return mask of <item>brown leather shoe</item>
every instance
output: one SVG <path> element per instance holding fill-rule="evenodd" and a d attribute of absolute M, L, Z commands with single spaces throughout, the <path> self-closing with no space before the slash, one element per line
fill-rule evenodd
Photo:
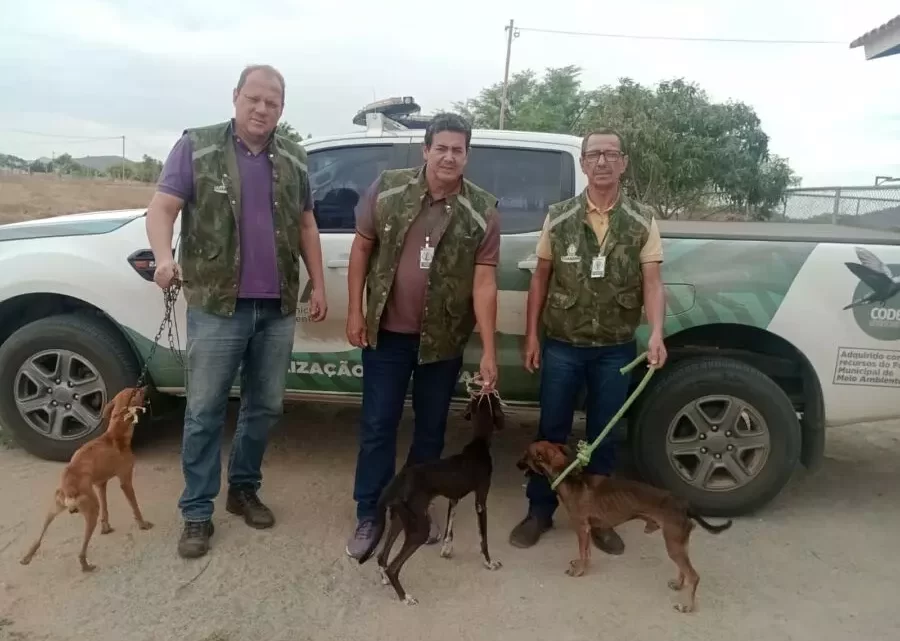
<path fill-rule="evenodd" d="M 622 555 L 625 550 L 625 546 L 624 542 L 618 534 L 612 529 L 591 529 L 591 538 L 593 543 L 597 548 L 606 553 L 612 555 Z"/>
<path fill-rule="evenodd" d="M 544 533 L 552 528 L 552 522 L 529 515 L 513 528 L 509 537 L 509 543 L 513 546 L 519 548 L 529 548 L 536 544 Z"/>
<path fill-rule="evenodd" d="M 250 526 L 257 529 L 264 529 L 271 528 L 275 522 L 274 516 L 270 509 L 262 503 L 253 489 L 245 488 L 230 488 L 228 494 L 226 505 L 226 510 L 233 514 L 244 517 L 245 522 Z"/>

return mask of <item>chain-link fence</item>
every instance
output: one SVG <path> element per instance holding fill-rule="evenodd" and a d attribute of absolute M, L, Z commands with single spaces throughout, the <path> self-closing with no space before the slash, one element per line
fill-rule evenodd
<path fill-rule="evenodd" d="M 900 230 L 900 185 L 884 185 L 875 187 L 842 187 L 800 188 L 788 190 L 781 212 L 781 219 L 789 222 L 828 223 L 870 228 Z"/>

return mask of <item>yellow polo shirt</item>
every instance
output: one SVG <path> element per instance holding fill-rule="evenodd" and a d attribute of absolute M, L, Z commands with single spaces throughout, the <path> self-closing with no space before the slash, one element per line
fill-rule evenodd
<path fill-rule="evenodd" d="M 663 262 L 663 256 L 662 242 L 655 217 L 651 219 L 648 237 L 640 253 L 640 263 Z M 587 218 L 600 244 L 606 232 L 609 224 L 609 212 L 601 212 L 587 197 Z M 551 260 L 552 256 L 549 234 L 549 215 L 545 219 L 541 234 L 537 244 L 536 254 L 540 259 Z"/>

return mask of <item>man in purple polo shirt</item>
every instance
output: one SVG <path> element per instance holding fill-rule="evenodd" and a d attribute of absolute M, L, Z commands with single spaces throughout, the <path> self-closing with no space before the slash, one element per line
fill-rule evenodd
<path fill-rule="evenodd" d="M 299 261 L 302 257 L 311 281 L 310 318 L 315 322 L 323 320 L 327 312 L 320 240 L 314 217 L 304 149 L 274 132 L 284 106 L 284 79 L 278 71 L 268 65 L 254 65 L 243 70 L 233 94 L 234 118 L 218 124 L 186 130 L 169 154 L 147 213 L 147 235 L 157 263 L 154 281 L 164 289 L 177 277 L 182 278 L 187 305 L 186 404 L 182 457 L 185 487 L 178 504 L 185 522 L 177 550 L 183 558 L 197 558 L 207 553 L 212 532 L 213 501 L 220 491 L 222 431 L 230 388 L 240 373 L 241 406 L 228 464 L 227 511 L 242 516 L 249 526 L 262 529 L 274 526 L 274 513 L 258 499 L 262 462 L 269 431 L 282 413 L 285 381 L 292 349 L 299 284 Z M 174 261 L 172 246 L 174 222 L 181 211 L 180 265 Z"/>

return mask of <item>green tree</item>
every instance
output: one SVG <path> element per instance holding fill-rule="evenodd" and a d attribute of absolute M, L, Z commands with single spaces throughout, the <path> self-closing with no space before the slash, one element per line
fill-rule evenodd
<path fill-rule="evenodd" d="M 535 71 L 527 70 L 513 74 L 510 80 L 507 95 L 507 106 L 504 129 L 559 133 L 571 133 L 579 128 L 585 115 L 596 102 L 595 92 L 581 90 L 580 68 L 571 66 L 547 69 L 543 79 L 538 79 Z M 475 128 L 493 129 L 499 127 L 499 117 L 502 94 L 502 83 L 496 83 L 480 91 L 479 97 L 460 102 L 454 103 L 453 108 L 468 119 Z"/>
<path fill-rule="evenodd" d="M 148 155 L 144 154 L 141 162 L 136 169 L 136 179 L 145 182 L 153 183 L 157 181 L 162 170 L 163 164 L 162 162 Z"/>
<path fill-rule="evenodd" d="M 741 102 L 714 103 L 698 85 L 679 79 L 661 82 L 656 88 L 647 87 L 623 77 L 616 86 L 605 86 L 589 91 L 582 89 L 577 66 L 548 69 L 542 79 L 530 70 L 512 75 L 508 91 L 506 129 L 581 134 L 598 127 L 611 127 L 620 133 L 629 155 L 629 169 L 625 177 L 628 191 L 656 209 L 659 218 L 701 217 L 720 209 L 738 210 L 747 217 L 768 218 L 782 200 L 786 189 L 798 181 L 786 160 L 769 154 L 768 139 L 753 108 Z M 499 83 L 483 89 L 477 98 L 454 104 L 455 110 L 468 118 L 476 128 L 497 128 L 502 87 Z"/>
<path fill-rule="evenodd" d="M 303 140 L 302 135 L 297 132 L 287 121 L 282 121 L 277 124 L 276 132 L 294 142 L 299 143 Z"/>
<path fill-rule="evenodd" d="M 29 166 L 28 162 L 18 156 L 6 154 L 0 154 L 0 168 L 19 170 L 26 170 Z"/>

